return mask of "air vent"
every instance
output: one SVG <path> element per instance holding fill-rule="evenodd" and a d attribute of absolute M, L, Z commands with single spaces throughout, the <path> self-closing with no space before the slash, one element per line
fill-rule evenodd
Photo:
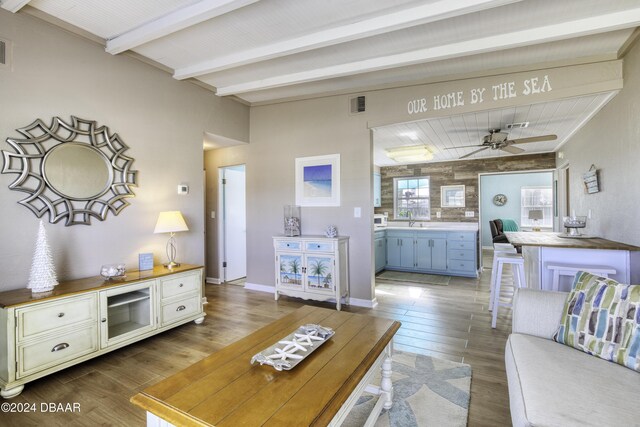
<path fill-rule="evenodd" d="M 351 114 L 355 114 L 365 112 L 366 107 L 365 104 L 365 96 L 356 96 L 358 97 L 351 98 L 350 101 L 350 110 Z"/>
<path fill-rule="evenodd" d="M 2 40 L 0 40 L 0 65 L 6 65 L 6 42 Z"/>
<path fill-rule="evenodd" d="M 515 123 L 507 124 L 506 127 L 508 129 L 515 129 L 526 128 L 528 127 L 530 123 L 528 122 L 518 122 L 520 123 Z"/>
<path fill-rule="evenodd" d="M 0 38 L 0 69 L 9 68 L 11 60 L 11 42 L 7 40 Z"/>

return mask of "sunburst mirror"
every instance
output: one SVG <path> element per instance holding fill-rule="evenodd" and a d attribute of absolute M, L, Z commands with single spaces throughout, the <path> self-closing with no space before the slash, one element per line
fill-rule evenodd
<path fill-rule="evenodd" d="M 129 203 L 127 199 L 135 196 L 131 188 L 137 186 L 137 171 L 131 170 L 133 159 L 124 154 L 129 148 L 116 133 L 111 134 L 106 126 L 98 126 L 95 121 L 85 120 L 72 116 L 70 124 L 55 116 L 48 127 L 40 118 L 27 126 L 16 130 L 24 138 L 6 138 L 7 142 L 16 152 L 2 151 L 4 163 L 2 174 L 17 174 L 16 179 L 9 185 L 9 189 L 28 193 L 27 197 L 18 202 L 32 211 L 38 218 L 49 212 L 49 223 L 56 223 L 64 218 L 66 226 L 81 224 L 90 225 L 91 216 L 103 222 L 109 212 L 117 216 Z"/>

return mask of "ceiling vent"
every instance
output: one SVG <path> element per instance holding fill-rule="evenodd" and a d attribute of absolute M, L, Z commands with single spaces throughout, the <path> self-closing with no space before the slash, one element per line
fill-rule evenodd
<path fill-rule="evenodd" d="M 366 107 L 365 104 L 365 96 L 356 96 L 358 97 L 351 98 L 350 101 L 350 113 L 352 114 L 356 114 L 360 113 L 365 112 Z"/>
<path fill-rule="evenodd" d="M 4 68 L 8 68 L 10 64 L 9 63 L 10 59 L 11 45 L 9 41 L 2 39 L 0 39 L 0 69 Z"/>
<path fill-rule="evenodd" d="M 517 129 L 526 128 L 528 127 L 530 123 L 528 122 L 520 122 L 519 123 L 515 123 L 507 124 L 505 128 L 510 130 L 513 129 Z"/>

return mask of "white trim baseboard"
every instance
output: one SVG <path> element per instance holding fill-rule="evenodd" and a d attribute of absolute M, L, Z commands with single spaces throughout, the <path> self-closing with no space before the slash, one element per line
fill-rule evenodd
<path fill-rule="evenodd" d="M 351 297 L 349 299 L 349 305 L 357 306 L 359 307 L 374 308 L 378 305 L 377 298 L 373 298 L 372 300 L 363 299 L 359 299 Z"/>
<path fill-rule="evenodd" d="M 246 282 L 244 288 L 250 290 L 265 292 L 273 294 L 275 293 L 275 288 L 274 286 L 258 284 L 254 283 Z"/>
<path fill-rule="evenodd" d="M 222 283 L 220 279 L 218 278 L 206 277 L 205 283 L 215 284 L 220 284 Z"/>

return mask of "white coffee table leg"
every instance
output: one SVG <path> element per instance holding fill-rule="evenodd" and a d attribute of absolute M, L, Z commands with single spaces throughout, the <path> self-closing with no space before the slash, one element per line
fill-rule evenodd
<path fill-rule="evenodd" d="M 392 349 L 389 345 L 385 350 L 386 356 L 382 364 L 381 371 L 381 390 L 382 398 L 386 399 L 385 403 L 383 407 L 388 410 L 392 407 L 393 399 L 393 389 L 391 377 L 392 375 Z"/>

